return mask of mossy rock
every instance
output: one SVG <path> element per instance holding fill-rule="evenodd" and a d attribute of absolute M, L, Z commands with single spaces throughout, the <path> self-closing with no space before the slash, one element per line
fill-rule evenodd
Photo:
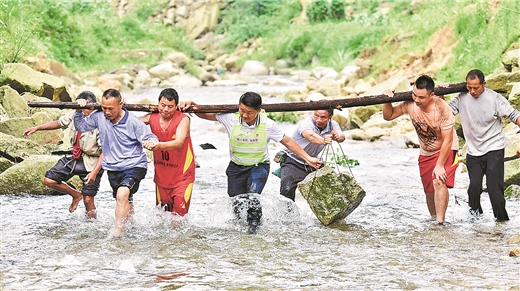
<path fill-rule="evenodd" d="M 49 194 L 55 194 L 54 190 L 46 186 L 43 182 L 46 171 L 53 167 L 60 158 L 59 156 L 41 155 L 34 155 L 24 160 L 23 162 L 16 164 L 0 174 L 0 194 L 13 194 L 17 195 L 28 194 L 44 195 Z M 77 189 L 82 189 L 82 181 L 76 176 L 67 181 Z"/>
<path fill-rule="evenodd" d="M 366 193 L 350 174 L 345 172 L 339 174 L 333 171 L 328 165 L 314 172 L 309 174 L 302 182 L 298 183 L 298 188 L 309 204 L 310 208 L 322 224 L 328 225 L 338 220 L 344 219 L 358 207 L 364 198 Z"/>

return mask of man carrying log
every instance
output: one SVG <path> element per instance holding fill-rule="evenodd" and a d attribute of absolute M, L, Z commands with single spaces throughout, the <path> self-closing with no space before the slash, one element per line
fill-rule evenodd
<path fill-rule="evenodd" d="M 321 152 L 326 145 L 331 144 L 333 140 L 341 143 L 346 139 L 338 123 L 332 119 L 333 113 L 333 108 L 326 110 L 315 110 L 312 116 L 305 119 L 299 123 L 298 127 L 294 132 L 292 137 L 303 149 L 309 156 L 316 157 Z M 282 158 L 281 165 L 281 177 L 280 194 L 294 201 L 297 184 L 303 180 L 308 174 L 316 170 L 315 168 L 310 166 L 289 149 L 285 149 L 285 158 Z"/>
<path fill-rule="evenodd" d="M 103 94 L 101 105 L 102 111 L 96 111 L 86 117 L 81 114 L 81 110 L 77 109 L 73 119 L 78 131 L 86 131 L 98 128 L 104 157 L 102 163 L 103 168 L 107 171 L 109 181 L 113 191 L 113 196 L 116 200 L 115 215 L 116 223 L 113 232 L 114 237 L 120 236 L 124 230 L 124 226 L 133 214 L 133 196 L 138 190 L 140 181 L 145 178 L 148 162 L 143 148 L 151 149 L 158 141 L 157 137 L 151 133 L 150 129 L 136 116 L 130 113 L 123 107 L 124 102 L 119 91 L 114 89 L 107 89 Z M 86 106 L 86 101 L 81 99 L 76 102 L 81 106 Z"/>
<path fill-rule="evenodd" d="M 238 112 L 234 113 L 195 113 L 201 118 L 220 122 L 226 128 L 229 138 L 230 162 L 226 171 L 228 179 L 228 195 L 234 199 L 234 212 L 238 215 L 243 204 L 247 204 L 247 218 L 250 233 L 256 233 L 262 217 L 262 210 L 258 199 L 252 195 L 236 197 L 242 194 L 255 193 L 260 194 L 265 186 L 270 170 L 270 162 L 268 150 L 268 143 L 270 139 L 281 143 L 308 163 L 311 167 L 320 168 L 321 161 L 308 155 L 293 139 L 285 135 L 275 122 L 267 117 L 265 111 L 261 109 L 262 99 L 260 95 L 254 92 L 246 92 L 240 98 Z M 192 107 L 196 110 L 197 104 L 192 101 L 185 101 L 179 103 L 179 109 L 184 112 Z"/>
<path fill-rule="evenodd" d="M 431 216 L 440 225 L 445 224 L 445 215 L 449 199 L 448 188 L 454 187 L 455 174 L 458 163 L 458 142 L 454 127 L 455 122 L 449 106 L 443 99 L 435 97 L 434 90 L 434 81 L 428 76 L 423 75 L 418 78 L 413 86 L 412 97 L 413 101 L 407 101 L 394 105 L 387 103 L 383 104 L 382 112 L 385 120 L 392 120 L 408 112 L 419 139 L 420 145 L 419 165 L 421 178 L 426 198 L 427 205 Z M 393 90 L 388 89 L 383 93 L 389 96 L 393 96 Z"/>
<path fill-rule="evenodd" d="M 83 198 L 87 217 L 91 219 L 96 219 L 96 210 L 94 198 L 99 189 L 100 181 L 103 171 L 101 163 L 103 156 L 99 137 L 99 133 L 97 129 L 83 132 L 77 130 L 73 121 L 74 110 L 62 116 L 57 120 L 48 122 L 44 124 L 26 129 L 23 133 L 24 138 L 40 130 L 51 130 L 70 127 L 71 131 L 71 143 L 73 146 L 71 157 L 66 156 L 61 158 L 55 165 L 45 173 L 44 184 L 56 191 L 70 195 L 73 199 L 68 212 L 75 212 L 79 203 Z M 77 96 L 77 100 L 85 100 L 86 103 L 97 103 L 96 96 L 91 91 L 83 91 Z M 83 183 L 83 187 L 81 192 L 69 186 L 66 182 L 75 175 L 79 176 Z M 86 108 L 81 111 L 84 116 L 89 116 L 93 110 Z"/>
<path fill-rule="evenodd" d="M 510 220 L 505 207 L 506 202 L 504 196 L 504 150 L 506 146 L 506 141 L 501 119 L 503 116 L 520 127 L 520 112 L 513 107 L 506 99 L 498 93 L 485 87 L 486 83 L 483 74 L 480 70 L 470 70 L 466 76 L 466 80 L 468 92 L 459 93 L 449 104 L 455 116 L 459 114 L 467 147 L 466 163 L 470 181 L 468 190 L 470 213 L 475 216 L 480 216 L 483 212 L 480 202 L 480 198 L 482 191 L 483 176 L 486 175 L 486 184 L 494 215 L 497 222 Z M 517 151 L 517 155 L 520 156 L 520 147 Z"/>
<path fill-rule="evenodd" d="M 179 97 L 177 91 L 172 88 L 168 88 L 161 91 L 158 100 L 158 113 L 152 113 L 140 117 L 143 122 L 150 125 L 151 131 L 158 137 L 159 142 L 150 148 L 153 152 L 154 160 L 154 181 L 157 185 L 156 190 L 156 205 L 159 205 L 176 216 L 183 216 L 188 213 L 190 204 L 193 186 L 195 179 L 195 161 L 192 143 L 190 133 L 190 117 L 176 109 L 179 102 Z M 179 220 L 172 220 L 172 226 L 176 227 L 180 225 Z"/>

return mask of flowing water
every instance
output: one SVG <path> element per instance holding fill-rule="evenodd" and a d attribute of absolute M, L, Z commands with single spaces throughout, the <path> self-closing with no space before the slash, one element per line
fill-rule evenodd
<path fill-rule="evenodd" d="M 226 188 L 225 170 L 229 160 L 226 134 L 217 123 L 192 117 L 192 133 L 196 156 L 199 163 L 190 211 L 180 229 L 170 228 L 170 216 L 155 208 L 153 173 L 152 166 L 135 197 L 135 220 L 120 239 L 111 239 L 115 204 L 105 175 L 97 198 L 98 220 L 85 221 L 82 203 L 75 213 L 68 214 L 69 196 L 0 196 L 1 226 L 0 290 L 324 290 L 517 290 L 520 286 L 520 259 L 508 257 L 509 249 L 515 246 L 507 243 L 509 237 L 520 234 L 520 200 L 508 200 L 507 206 L 511 219 L 508 223 L 495 224 L 488 196 L 483 193 L 482 202 L 485 215 L 476 221 L 469 216 L 466 205 L 467 173 L 458 172 L 455 188 L 451 190 L 447 218 L 451 224 L 445 227 L 434 225 L 428 214 L 417 168 L 418 149 L 401 149 L 401 143 L 389 140 L 374 142 L 345 141 L 342 146 L 346 154 L 361 163 L 351 171 L 367 194 L 360 206 L 345 219 L 328 227 L 321 225 L 303 198 L 297 193 L 295 212 L 286 212 L 287 200 L 279 195 L 279 179 L 272 174 L 260 198 L 264 209 L 263 223 L 257 235 L 247 235 L 244 225 L 234 221 Z M 281 102 L 269 96 L 277 92 L 302 86 L 257 86 L 248 86 L 187 89 L 178 89 L 182 100 L 192 99 L 201 104 L 236 104 L 244 91 L 256 91 L 264 95 L 264 102 Z M 150 89 L 129 98 L 129 102 L 145 98 L 155 101 L 161 89 Z M 272 158 L 282 145 L 271 143 L 269 147 Z M 296 125 L 282 124 L 284 131 L 290 136 Z M 203 150 L 198 144 L 212 143 L 217 149 Z M 273 162 L 271 171 L 279 166 Z"/>

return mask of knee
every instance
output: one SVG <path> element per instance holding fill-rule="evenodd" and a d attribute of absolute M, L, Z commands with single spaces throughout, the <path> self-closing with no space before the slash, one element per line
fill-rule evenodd
<path fill-rule="evenodd" d="M 44 182 L 45 185 L 50 186 L 56 185 L 58 183 L 54 180 L 50 179 L 46 177 L 45 177 L 43 182 Z"/>
<path fill-rule="evenodd" d="M 434 187 L 441 187 L 445 185 L 440 179 L 434 179 L 433 182 Z"/>

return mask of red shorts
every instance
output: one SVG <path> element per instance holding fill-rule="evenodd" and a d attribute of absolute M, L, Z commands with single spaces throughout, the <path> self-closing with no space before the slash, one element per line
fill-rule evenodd
<path fill-rule="evenodd" d="M 189 208 L 190 204 L 193 186 L 193 182 L 185 184 L 180 184 L 173 188 L 166 188 L 160 187 L 156 185 L 156 205 L 161 205 L 161 207 L 165 207 L 165 210 L 181 216 L 183 216 L 188 213 Z"/>
<path fill-rule="evenodd" d="M 433 179 L 433 171 L 437 162 L 440 152 L 430 156 L 419 156 L 419 162 L 420 174 L 423 186 L 425 192 L 434 192 Z M 453 188 L 455 179 L 455 173 L 458 166 L 458 152 L 455 150 L 450 150 L 450 153 L 446 162 L 444 166 L 446 173 L 447 177 L 445 185 L 449 188 Z"/>

